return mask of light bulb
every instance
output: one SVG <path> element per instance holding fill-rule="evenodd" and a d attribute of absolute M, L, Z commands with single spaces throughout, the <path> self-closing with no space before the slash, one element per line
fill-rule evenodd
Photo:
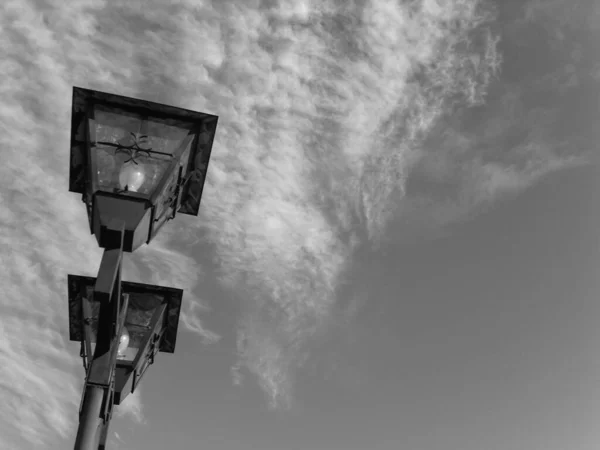
<path fill-rule="evenodd" d="M 118 357 L 123 357 L 128 346 L 130 341 L 130 336 L 128 331 L 126 327 L 124 325 L 119 339 L 118 352 Z"/>
<path fill-rule="evenodd" d="M 121 189 L 131 191 L 136 193 L 143 184 L 145 179 L 145 175 L 143 165 L 130 162 L 124 164 L 121 169 L 119 175 L 119 182 Z"/>

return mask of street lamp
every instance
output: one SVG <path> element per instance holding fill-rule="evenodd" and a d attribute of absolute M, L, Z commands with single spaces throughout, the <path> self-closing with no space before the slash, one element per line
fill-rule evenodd
<path fill-rule="evenodd" d="M 70 171 L 70 191 L 81 194 L 87 209 L 90 230 L 104 250 L 97 278 L 68 275 L 70 339 L 81 343 L 81 355 L 86 373 L 85 387 L 81 403 L 75 449 L 104 449 L 113 406 L 120 404 L 127 395 L 135 390 L 147 368 L 152 363 L 157 352 L 174 352 L 180 308 L 183 291 L 179 289 L 135 283 L 121 282 L 122 252 L 131 252 L 153 239 L 165 223 L 179 213 L 197 215 L 218 118 L 210 115 L 136 99 L 74 87 L 73 92 Z"/>

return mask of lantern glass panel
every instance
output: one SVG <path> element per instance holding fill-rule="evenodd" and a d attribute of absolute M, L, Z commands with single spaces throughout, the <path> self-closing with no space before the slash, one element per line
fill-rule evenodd
<path fill-rule="evenodd" d="M 183 292 L 181 289 L 129 282 L 122 282 L 121 293 L 129 296 L 128 307 L 128 312 L 125 318 L 125 326 L 129 327 L 136 333 L 141 328 L 147 330 L 150 324 L 149 320 L 163 303 L 167 306 L 163 317 L 159 321 L 155 332 L 161 332 L 161 326 L 165 328 L 163 338 L 160 342 L 160 351 L 173 353 L 175 348 L 180 310 Z M 69 274 L 68 279 L 69 303 L 69 340 L 82 343 L 85 339 L 82 319 L 88 318 L 90 322 L 91 340 L 94 344 L 97 340 L 98 322 L 100 307 L 100 302 L 94 299 L 93 292 L 96 278 Z M 139 339 L 134 337 L 133 348 Z M 89 315 L 84 311 L 89 307 Z"/>
<path fill-rule="evenodd" d="M 145 344 L 144 340 L 151 327 L 153 315 L 164 301 L 164 295 L 151 294 L 147 293 L 129 293 L 129 300 L 124 325 L 129 335 L 129 343 L 126 349 L 117 357 L 119 361 L 127 361 L 132 362 L 135 358 L 139 350 L 144 348 Z M 93 300 L 93 286 L 86 286 L 87 299 L 92 299 L 90 302 L 92 341 L 92 352 L 94 351 L 97 339 L 98 327 L 98 321 L 100 309 L 100 302 Z M 164 325 L 162 320 L 160 326 Z"/>
<path fill-rule="evenodd" d="M 153 317 L 159 307 L 163 302 L 163 296 L 148 294 L 141 294 L 131 293 L 129 296 L 129 304 L 124 324 L 129 334 L 129 344 L 127 348 L 117 359 L 127 361 L 133 361 L 139 351 L 144 349 L 146 343 L 144 338 L 151 337 L 148 333 L 151 329 Z"/>
<path fill-rule="evenodd" d="M 149 197 L 157 187 L 169 168 L 174 158 L 179 160 L 190 141 L 189 137 L 195 124 L 190 122 L 152 117 L 101 104 L 95 104 L 88 123 L 91 157 L 95 159 L 95 179 L 97 189 L 105 191 L 122 193 L 135 192 Z"/>

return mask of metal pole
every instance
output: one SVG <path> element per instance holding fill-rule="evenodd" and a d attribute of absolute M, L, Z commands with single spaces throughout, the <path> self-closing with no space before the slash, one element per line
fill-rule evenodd
<path fill-rule="evenodd" d="M 103 422 L 102 417 L 102 406 L 104 393 L 104 389 L 100 387 L 88 385 L 86 388 L 84 400 L 74 450 L 98 450 L 100 434 L 99 432 Z"/>
<path fill-rule="evenodd" d="M 106 450 L 106 443 L 108 436 L 108 431 L 110 423 L 110 415 L 109 418 L 104 423 L 101 427 L 99 431 L 99 435 L 98 450 Z"/>
<path fill-rule="evenodd" d="M 83 403 L 80 415 L 80 421 L 74 449 L 79 450 L 98 450 L 101 440 L 105 441 L 104 430 L 104 420 L 109 421 L 113 398 L 112 392 L 118 342 L 115 338 L 120 322 L 119 318 L 122 248 L 123 250 L 124 224 L 113 222 L 110 230 L 117 238 L 110 247 L 105 248 L 94 290 L 94 299 L 100 303 L 95 351 L 87 372 Z"/>

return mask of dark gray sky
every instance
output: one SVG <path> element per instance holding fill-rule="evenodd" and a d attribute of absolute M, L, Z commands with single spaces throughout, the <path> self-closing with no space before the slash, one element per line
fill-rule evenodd
<path fill-rule="evenodd" d="M 9 449 L 68 448 L 74 440 L 83 374 L 76 344 L 67 341 L 66 274 L 96 275 L 101 253 L 89 233 L 84 207 L 76 196 L 67 192 L 71 90 L 73 85 L 144 98 L 221 116 L 199 218 L 177 216 L 158 240 L 126 259 L 125 279 L 184 288 L 185 296 L 176 353 L 158 357 L 138 391 L 119 408 L 111 428 L 110 449 L 306 450 L 529 450 L 596 449 L 598 440 L 600 360 L 597 356 L 600 280 L 598 154 L 600 89 L 599 7 L 595 2 L 438 0 L 406 1 L 222 1 L 70 2 L 9 0 L 0 7 L 0 71 L 2 75 L 0 195 L 0 250 L 4 295 L 0 302 L 0 447 Z"/>
<path fill-rule="evenodd" d="M 595 449 L 599 438 L 596 423 L 600 413 L 598 383 L 600 367 L 597 351 L 600 282 L 596 272 L 600 262 L 598 232 L 600 208 L 596 200 L 598 169 L 580 167 L 547 178 L 521 195 L 456 228 L 446 237 L 405 246 L 391 246 L 386 253 L 362 250 L 351 268 L 354 277 L 343 289 L 361 296 L 361 305 L 355 317 L 324 334 L 312 350 L 312 361 L 295 375 L 295 403 L 289 412 L 268 411 L 261 393 L 250 386 L 235 390 L 225 375 L 232 360 L 226 341 L 200 350 L 193 336 L 183 333 L 176 354 L 162 358 L 144 380 L 143 396 L 148 427 L 133 427 L 125 421 L 115 421 L 115 429 L 128 444 L 124 448 L 288 449 L 462 449 Z M 227 323 L 227 317 L 214 317 L 215 326 Z M 217 287 L 209 287 L 210 295 L 223 296 Z"/>

